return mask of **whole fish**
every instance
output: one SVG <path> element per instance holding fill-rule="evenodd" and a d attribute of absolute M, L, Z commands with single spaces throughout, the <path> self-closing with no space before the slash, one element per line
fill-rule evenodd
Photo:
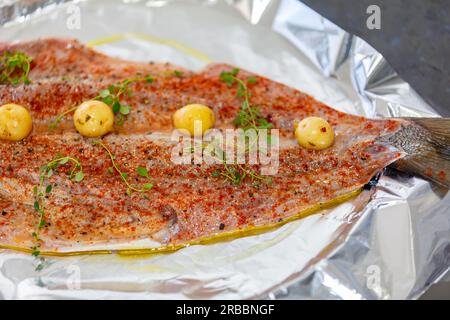
<path fill-rule="evenodd" d="M 251 102 L 280 134 L 279 169 L 269 183 L 254 184 L 249 178 L 236 185 L 213 175 L 222 164 L 176 164 L 170 159 L 175 143 L 171 138 L 173 112 L 189 103 L 202 103 L 212 108 L 216 116 L 216 128 L 233 128 L 233 121 L 243 104 L 237 86 L 230 86 L 220 79 L 221 72 L 231 72 L 234 67 L 223 64 L 210 64 L 198 73 L 166 63 L 139 63 L 112 58 L 88 48 L 76 40 L 56 39 L 40 39 L 34 41 L 0 45 L 0 52 L 22 52 L 32 58 L 29 84 L 0 84 L 0 105 L 11 103 L 19 104 L 29 109 L 33 118 L 33 132 L 21 142 L 0 141 L 0 248 L 31 248 L 35 243 L 33 235 L 40 218 L 35 206 L 35 188 L 40 182 L 40 168 L 59 155 L 75 157 L 83 166 L 84 179 L 78 182 L 68 179 L 66 173 L 70 171 L 70 163 L 60 165 L 57 173 L 47 178 L 46 183 L 53 185 L 53 191 L 45 198 L 45 224 L 40 232 L 40 250 L 49 252 L 81 245 L 124 242 L 139 239 L 153 239 L 164 245 L 181 245 L 205 238 L 288 221 L 298 213 L 358 191 L 386 167 L 393 164 L 399 168 L 422 176 L 446 187 L 450 187 L 450 119 L 369 119 L 340 112 L 295 89 L 243 70 L 236 76 L 241 79 L 255 79 L 248 86 Z M 132 110 L 122 125 L 116 124 L 113 132 L 100 140 L 133 183 L 144 184 L 148 178 L 135 173 L 133 168 L 146 167 L 154 188 L 144 193 L 128 193 L 121 177 L 111 170 L 112 162 L 106 149 L 78 134 L 73 125 L 72 113 L 68 113 L 57 126 L 52 127 L 57 116 L 87 100 L 97 97 L 101 91 L 123 80 L 150 73 L 153 79 L 151 83 L 137 82 L 130 85 L 131 95 L 124 96 L 124 101 Z M 300 148 L 294 137 L 294 122 L 310 116 L 325 118 L 335 130 L 336 138 L 332 147 L 319 151 Z"/>

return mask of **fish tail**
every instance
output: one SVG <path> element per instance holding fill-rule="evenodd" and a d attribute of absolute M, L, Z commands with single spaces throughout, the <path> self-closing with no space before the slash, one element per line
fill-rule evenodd
<path fill-rule="evenodd" d="M 405 122 L 401 129 L 388 138 L 390 144 L 405 152 L 406 156 L 395 163 L 394 166 L 399 170 L 415 174 L 444 186 L 450 189 L 450 118 L 402 118 Z"/>

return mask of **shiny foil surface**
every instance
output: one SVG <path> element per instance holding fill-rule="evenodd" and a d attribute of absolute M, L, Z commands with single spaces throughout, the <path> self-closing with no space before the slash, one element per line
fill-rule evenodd
<path fill-rule="evenodd" d="M 450 269 L 450 196 L 447 191 L 424 180 L 388 168 L 381 176 L 376 187 L 362 192 L 357 198 L 267 233 L 209 245 L 194 245 L 169 254 L 139 256 L 110 254 L 106 255 L 45 258 L 43 271 L 34 270 L 40 262 L 29 254 L 0 250 L 0 298 L 5 299 L 136 299 L 415 299 Z M 263 75 L 301 90 L 340 110 L 369 117 L 438 116 L 393 70 L 380 54 L 361 39 L 347 33 L 296 0 L 204 0 L 172 1 L 168 0 L 132 1 L 48 1 L 0 1 L 0 41 L 28 40 L 50 36 L 75 38 L 109 55 L 139 61 L 168 61 L 197 71 L 211 61 L 229 63 Z M 139 248 L 151 245 L 147 240 L 128 244 L 112 245 L 108 248 Z"/>

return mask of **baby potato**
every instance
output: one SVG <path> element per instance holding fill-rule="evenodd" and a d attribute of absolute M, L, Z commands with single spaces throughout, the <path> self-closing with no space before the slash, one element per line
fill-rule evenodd
<path fill-rule="evenodd" d="M 326 120 L 319 117 L 309 117 L 304 119 L 298 123 L 295 129 L 295 135 L 298 142 L 302 147 L 309 149 L 320 150 L 325 149 L 331 146 L 334 142 L 334 131 L 330 124 Z"/>
<path fill-rule="evenodd" d="M 78 132 L 82 135 L 88 137 L 99 137 L 104 135 L 111 131 L 112 131 L 114 123 L 114 114 L 111 107 L 101 101 L 91 100 L 82 103 L 76 110 L 73 117 L 74 124 Z"/>
<path fill-rule="evenodd" d="M 180 129 L 185 129 L 189 131 L 192 136 L 194 136 L 194 126 L 196 123 L 201 124 L 201 134 L 203 135 L 206 131 L 214 126 L 215 120 L 215 116 L 213 111 L 208 107 L 204 105 L 200 104 L 190 104 L 181 108 L 174 113 L 173 118 L 173 123 L 175 128 Z"/>
<path fill-rule="evenodd" d="M 0 139 L 12 141 L 18 141 L 23 139 L 29 135 L 32 129 L 32 118 L 28 110 L 21 105 L 13 104 L 7 104 L 0 107 Z"/>

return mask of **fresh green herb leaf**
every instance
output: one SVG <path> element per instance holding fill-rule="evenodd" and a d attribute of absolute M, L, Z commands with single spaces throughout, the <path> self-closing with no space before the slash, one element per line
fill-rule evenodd
<path fill-rule="evenodd" d="M 153 83 L 154 79 L 151 75 L 148 75 L 144 77 L 145 81 L 148 83 Z"/>
<path fill-rule="evenodd" d="M 8 51 L 4 51 L 0 58 L 0 84 L 7 84 L 18 85 L 21 83 L 28 84 L 32 83 L 31 82 L 28 77 L 31 68 L 31 64 L 32 58 L 21 52 L 17 52 L 13 53 Z"/>
<path fill-rule="evenodd" d="M 127 105 L 121 105 L 120 108 L 120 113 L 123 115 L 128 115 L 130 112 L 130 107 Z"/>
<path fill-rule="evenodd" d="M 38 226 L 38 229 L 41 229 L 45 226 L 46 222 L 44 219 L 41 219 Z"/>
<path fill-rule="evenodd" d="M 101 98 L 105 98 L 109 96 L 110 96 L 111 93 L 110 92 L 108 89 L 107 89 L 100 91 L 100 93 L 99 94 Z"/>
<path fill-rule="evenodd" d="M 250 84 L 255 84 L 257 81 L 256 77 L 252 76 L 247 78 L 247 83 Z"/>
<path fill-rule="evenodd" d="M 74 177 L 74 181 L 77 182 L 81 182 L 84 178 L 84 173 L 82 171 L 78 171 L 75 175 Z"/>
<path fill-rule="evenodd" d="M 218 177 L 222 174 L 221 173 L 220 171 L 216 171 L 212 172 L 211 176 L 214 177 Z"/>
<path fill-rule="evenodd" d="M 115 101 L 112 105 L 112 110 L 114 114 L 116 114 L 120 111 L 121 105 L 118 101 Z"/>
<path fill-rule="evenodd" d="M 183 76 L 183 72 L 178 70 L 174 70 L 174 75 L 177 77 L 182 77 Z"/>
<path fill-rule="evenodd" d="M 45 193 L 47 194 L 51 193 L 52 189 L 52 185 L 48 185 L 46 188 Z"/>
<path fill-rule="evenodd" d="M 137 173 L 141 176 L 144 177 L 148 177 L 148 170 L 146 168 L 138 166 L 136 169 Z"/>
<path fill-rule="evenodd" d="M 146 183 L 145 185 L 144 183 L 143 189 L 145 190 L 149 190 L 153 188 L 153 184 L 151 183 Z"/>
<path fill-rule="evenodd" d="M 240 70 L 238 68 L 234 68 L 231 72 L 223 71 L 220 75 L 220 80 L 224 82 L 230 87 L 236 82 L 236 77 L 238 74 Z"/>
<path fill-rule="evenodd" d="M 113 96 L 108 96 L 104 98 L 103 99 L 102 101 L 106 104 L 110 106 L 114 105 L 115 103 L 119 103 L 119 107 L 120 107 L 120 103 L 117 101 L 115 101 Z"/>

